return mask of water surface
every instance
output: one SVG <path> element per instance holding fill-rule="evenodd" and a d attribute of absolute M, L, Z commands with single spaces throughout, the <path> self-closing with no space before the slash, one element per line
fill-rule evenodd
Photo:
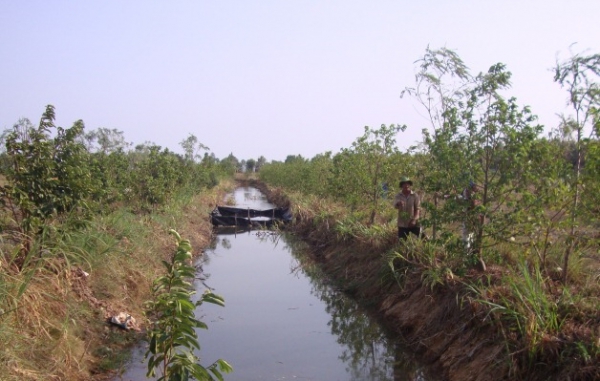
<path fill-rule="evenodd" d="M 388 334 L 363 310 L 353 301 L 337 290 L 308 258 L 302 254 L 303 245 L 292 237 L 267 231 L 220 232 L 215 238 L 198 265 L 201 270 L 200 280 L 195 283 L 199 294 L 208 288 L 225 298 L 225 307 L 203 303 L 196 316 L 208 325 L 208 330 L 199 330 L 201 364 L 207 366 L 219 358 L 226 360 L 233 366 L 235 372 L 225 375 L 225 380 L 418 380 L 434 381 L 393 336 Z M 255 188 L 239 188 L 232 194 L 237 206 L 258 209 L 273 208 Z M 133 364 L 122 378 L 126 380 L 144 380 L 145 367 Z"/>

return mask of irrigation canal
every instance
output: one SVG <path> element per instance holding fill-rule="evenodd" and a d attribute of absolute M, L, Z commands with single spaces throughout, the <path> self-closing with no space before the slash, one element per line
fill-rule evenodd
<path fill-rule="evenodd" d="M 326 277 L 302 255 L 302 243 L 284 234 L 255 230 L 241 232 L 219 231 L 212 244 L 198 264 L 202 269 L 202 279 L 197 282 L 198 293 L 202 293 L 208 286 L 225 299 L 225 307 L 203 303 L 196 315 L 208 325 L 208 330 L 199 330 L 201 364 L 207 366 L 220 357 L 229 362 L 235 371 L 224 376 L 225 380 L 303 380 L 438 381 L 418 364 L 410 353 L 403 350 L 399 340 L 388 334 L 364 311 L 353 301 L 329 284 Z M 235 198 L 236 206 L 255 209 L 274 208 L 256 188 L 237 188 L 229 197 Z M 146 365 L 141 363 L 145 348 L 138 348 L 128 369 L 118 380 L 145 380 Z"/>

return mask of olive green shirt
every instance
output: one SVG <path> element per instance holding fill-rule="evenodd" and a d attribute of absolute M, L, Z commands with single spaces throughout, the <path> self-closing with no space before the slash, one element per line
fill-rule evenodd
<path fill-rule="evenodd" d="M 413 218 L 418 226 L 418 221 L 420 214 L 420 200 L 419 196 L 412 189 L 410 194 L 406 195 L 400 192 L 395 196 L 394 205 L 395 208 L 398 209 L 398 221 L 397 225 L 404 228 L 409 227 L 409 223 Z"/>

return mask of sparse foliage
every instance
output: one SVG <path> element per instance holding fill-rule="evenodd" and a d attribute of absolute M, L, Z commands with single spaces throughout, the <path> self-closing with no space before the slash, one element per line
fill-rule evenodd
<path fill-rule="evenodd" d="M 195 135 L 191 134 L 187 138 L 179 143 L 184 150 L 184 156 L 187 161 L 193 162 L 201 158 L 200 152 L 204 150 L 205 151 L 211 150 L 206 146 L 198 141 L 198 139 Z"/>
<path fill-rule="evenodd" d="M 105 154 L 122 150 L 126 150 L 132 145 L 125 140 L 124 133 L 116 129 L 102 128 L 98 128 L 98 129 L 85 133 L 83 137 L 87 143 L 88 149 L 94 153 L 94 149 Z"/>
<path fill-rule="evenodd" d="M 598 157 L 598 145 L 597 140 L 591 142 L 590 137 L 598 137 L 600 122 L 599 112 L 600 106 L 600 83 L 597 82 L 600 77 L 600 54 L 584 55 L 576 54 L 564 62 L 556 62 L 554 80 L 567 91 L 569 96 L 567 103 L 575 114 L 567 116 L 563 115 L 561 127 L 564 137 L 574 137 L 576 158 L 575 162 L 574 175 L 570 183 L 572 190 L 572 204 L 570 208 L 570 235 L 568 245 L 564 255 L 563 270 L 563 281 L 566 282 L 568 275 L 569 260 L 574 248 L 576 231 L 581 211 L 582 178 L 584 169 L 583 164 L 583 156 L 588 146 L 592 164 Z M 589 173 L 593 174 L 595 171 L 591 165 Z M 592 176 L 593 183 L 599 183 Z"/>

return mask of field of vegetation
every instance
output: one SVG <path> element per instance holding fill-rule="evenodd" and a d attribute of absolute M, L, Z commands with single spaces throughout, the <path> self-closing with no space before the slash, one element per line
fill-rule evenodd
<path fill-rule="evenodd" d="M 493 327 L 504 344 L 503 354 L 493 361 L 505 365 L 509 376 L 541 374 L 540 379 L 553 375 L 558 379 L 600 379 L 600 239 L 599 228 L 600 148 L 600 55 L 577 55 L 556 64 L 554 81 L 563 88 L 572 114 L 562 116 L 562 124 L 543 136 L 544 130 L 531 110 L 509 95 L 511 74 L 503 64 L 495 64 L 485 73 L 474 75 L 452 50 L 428 50 L 421 60 L 415 86 L 404 90 L 403 96 L 413 97 L 429 115 L 431 124 L 423 130 L 423 142 L 408 152 L 400 152 L 395 143 L 405 126 L 382 125 L 377 130 L 366 126 L 364 134 L 349 147 L 334 155 L 328 152 L 309 159 L 290 155 L 285 161 L 266 164 L 259 172 L 262 181 L 289 194 L 304 194 L 295 201 L 295 214 L 309 216 L 313 226 L 303 235 L 321 248 L 341 245 L 364 246 L 385 252 L 389 271 L 381 278 L 404 283 L 410 274 L 418 273 L 421 284 L 433 293 L 454 289 L 457 302 L 470 308 L 483 325 Z M 396 212 L 391 206 L 401 176 L 410 176 L 423 201 L 421 224 L 426 233 L 426 240 L 409 240 L 405 245 L 396 243 Z M 472 182 L 478 185 L 477 206 L 470 209 L 458 195 Z M 472 249 L 467 252 L 461 234 L 462 223 L 469 223 L 474 233 Z M 307 194 L 315 197 L 307 204 L 301 201 Z"/>
<path fill-rule="evenodd" d="M 170 306 L 186 306 L 186 274 L 190 275 L 185 262 L 209 245 L 212 228 L 206 216 L 233 186 L 232 180 L 238 163 L 232 159 L 218 160 L 212 155 L 199 155 L 205 148 L 192 134 L 181 143 L 186 154 L 179 155 L 153 144 L 144 144 L 131 149 L 117 130 L 100 129 L 86 133 L 81 121 L 66 129 L 54 125 L 55 109 L 48 105 L 37 127 L 24 118 L 2 136 L 5 147 L 0 164 L 2 169 L 0 233 L 0 380 L 87 380 L 108 378 L 121 368 L 129 356 L 132 345 L 155 329 L 174 334 L 157 339 L 148 360 L 163 371 L 165 362 L 180 366 L 186 358 L 178 363 L 164 340 L 177 337 L 183 354 L 195 339 L 180 331 L 202 323 L 193 318 L 193 310 L 182 309 L 171 315 L 186 323 L 178 326 L 167 318 Z M 121 313 L 131 315 L 125 330 L 108 322 Z M 186 364 L 181 373 L 187 369 L 199 373 L 220 370 Z M 222 303 L 220 299 L 211 299 L 209 294 L 203 301 Z"/>
<path fill-rule="evenodd" d="M 264 157 L 241 164 L 233 155 L 219 161 L 192 134 L 182 142 L 183 156 L 151 143 L 130 148 L 119 131 L 100 129 L 86 133 L 81 120 L 68 129 L 54 126 L 55 108 L 48 105 L 37 127 L 24 118 L 3 135 L 0 231 L 0 380 L 82 380 L 98 378 L 122 366 L 127 347 L 140 338 L 135 328 L 148 323 L 145 302 L 153 296 L 154 317 L 165 317 L 171 295 L 160 292 L 171 287 L 182 297 L 173 299 L 188 326 L 176 326 L 182 319 L 154 321 L 152 363 L 157 365 L 166 358 L 173 360 L 160 332 L 178 332 L 186 348 L 194 345 L 187 328 L 203 324 L 193 318 L 183 281 L 177 277 L 193 271 L 185 262 L 209 244 L 210 228 L 207 215 L 233 185 L 230 181 L 241 167 L 256 172 L 262 182 L 291 197 L 301 236 L 321 249 L 361 248 L 381 256 L 378 285 L 408 288 L 416 278 L 429 298 L 439 294 L 451 295 L 452 307 L 464 310 L 501 341 L 502 352 L 493 362 L 508 378 L 536 374 L 574 380 L 600 380 L 600 236 L 598 232 L 600 187 L 600 55 L 577 55 L 556 64 L 554 81 L 563 88 L 572 113 L 563 116 L 561 125 L 549 132 L 536 123 L 536 115 L 510 95 L 510 73 L 502 63 L 491 66 L 488 72 L 473 75 L 453 50 L 426 50 L 414 85 L 401 94 L 418 102 L 430 117 L 430 125 L 423 129 L 423 142 L 402 153 L 395 143 L 406 127 L 395 124 L 365 129 L 352 145 L 335 154 L 326 152 L 309 159 L 291 155 L 283 162 L 266 162 Z M 421 223 L 427 238 L 399 243 L 396 237 L 396 213 L 391 204 L 401 176 L 410 176 L 422 200 Z M 130 331 L 115 330 L 106 321 L 122 311 L 138 319 Z M 469 208 L 458 196 L 471 181 L 479 186 L 477 207 Z M 474 232 L 472 248 L 468 253 L 461 238 L 461 226 L 467 221 Z M 188 368 L 200 378 L 208 369 L 216 379 L 229 368 L 225 362 L 217 368 Z M 206 294 L 204 301 L 222 304 L 221 298 Z"/>

